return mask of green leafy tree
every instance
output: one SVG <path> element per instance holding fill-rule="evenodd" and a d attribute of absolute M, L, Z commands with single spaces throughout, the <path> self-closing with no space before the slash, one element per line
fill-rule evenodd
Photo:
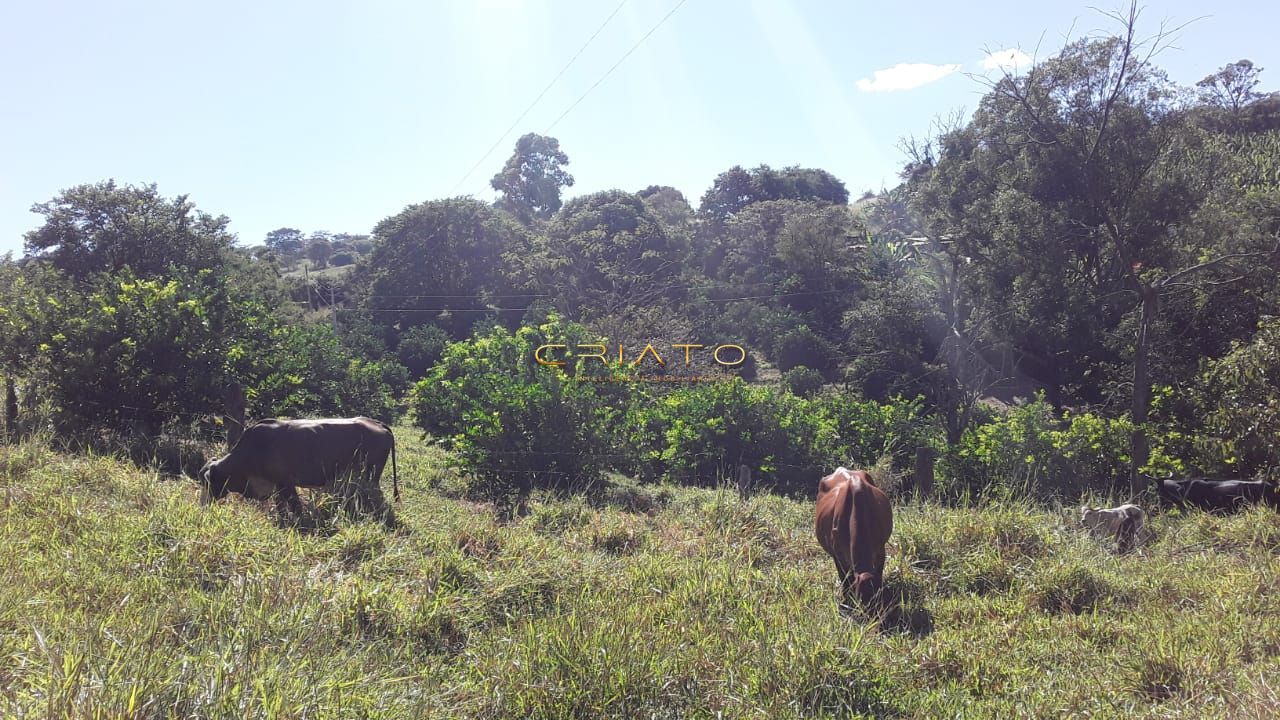
<path fill-rule="evenodd" d="M 314 233 L 307 242 L 306 249 L 307 256 L 314 266 L 321 269 L 327 267 L 329 258 L 331 257 L 333 251 L 332 246 L 327 234 L 321 233 Z"/>
<path fill-rule="evenodd" d="M 1204 101 L 1227 110 L 1232 116 L 1238 116 L 1246 105 L 1262 97 L 1255 89 L 1260 82 L 1259 75 L 1263 69 L 1255 66 L 1249 59 L 1243 59 L 1227 65 L 1196 83 Z"/>
<path fill-rule="evenodd" d="M 620 191 L 606 191 L 576 198 L 565 205 L 548 226 L 546 237 L 538 239 L 533 252 L 521 260 L 531 284 L 550 296 L 567 317 L 587 318 L 616 315 L 631 308 L 651 305 L 674 297 L 673 291 L 680 273 L 679 249 L 637 195 Z"/>
<path fill-rule="evenodd" d="M 1237 472 L 1252 473 L 1280 466 L 1280 447 L 1275 440 L 1280 434 L 1280 321 L 1273 317 L 1261 322 L 1254 337 L 1248 343 L 1237 343 L 1232 352 L 1207 364 L 1201 382 L 1202 407 L 1208 411 L 1208 427 L 1222 441 L 1221 454 Z"/>
<path fill-rule="evenodd" d="M 814 201 L 844 205 L 848 203 L 849 195 L 844 183 L 824 170 L 794 166 L 776 170 L 765 164 L 751 170 L 736 166 L 720 174 L 702 197 L 699 212 L 717 226 L 751 204 L 773 200 L 791 200 Z"/>
<path fill-rule="evenodd" d="M 693 209 L 680 191 L 673 187 L 653 185 L 636 194 L 643 200 L 646 207 L 658 220 L 668 233 L 688 232 L 692 226 L 695 214 Z"/>
<path fill-rule="evenodd" d="M 569 164 L 569 158 L 560 148 L 558 139 L 530 133 L 518 139 L 514 152 L 501 171 L 492 178 L 490 185 L 501 194 L 496 206 L 509 212 L 527 224 L 533 219 L 547 219 L 561 207 L 561 191 L 574 184 L 574 178 L 562 167 Z"/>
<path fill-rule="evenodd" d="M 432 325 L 420 325 L 409 329 L 400 337 L 397 352 L 400 361 L 407 369 L 411 377 L 416 380 L 422 378 L 433 365 L 441 359 L 450 339 L 448 333 L 442 329 Z"/>
<path fill-rule="evenodd" d="M 306 246 L 306 241 L 303 232 L 297 229 L 284 227 L 268 232 L 264 241 L 265 246 L 273 251 L 282 259 L 290 260 L 301 257 Z"/>
<path fill-rule="evenodd" d="M 773 200 L 754 203 L 731 218 L 719 232 L 709 238 L 708 270 L 718 283 L 703 294 L 725 314 L 739 319 L 732 322 L 736 333 L 752 333 L 751 342 L 772 348 L 780 328 L 743 323 L 744 314 L 760 314 L 751 306 L 762 305 L 786 309 L 794 317 L 827 338 L 839 338 L 841 316 L 859 297 L 861 270 L 851 242 L 852 222 L 845 207 L 793 200 Z"/>
<path fill-rule="evenodd" d="M 471 199 L 460 198 L 415 204 L 378 224 L 374 231 L 375 248 L 359 262 L 349 284 L 361 293 L 361 304 L 383 325 L 408 327 L 429 322 L 447 330 L 454 337 L 464 337 L 473 323 L 489 314 L 518 318 L 533 298 L 512 285 L 505 255 L 523 256 L 528 242 L 523 228 L 485 204 Z M 506 314 L 496 308 L 516 308 Z"/>
<path fill-rule="evenodd" d="M 1172 290 L 1219 282 L 1260 269 L 1274 242 L 1270 232 L 1242 214 L 1238 225 L 1221 234 L 1197 232 L 1197 223 L 1213 219 L 1200 213 L 1213 193 L 1216 158 L 1193 151 L 1202 145 L 1179 111 L 1178 95 L 1148 58 L 1163 40 L 1136 38 L 1136 9 L 1116 17 L 1124 28 L 1118 35 L 1072 42 L 1058 55 L 1017 76 L 1008 75 L 993 83 L 969 125 L 943 134 L 937 158 L 920 157 L 911 171 L 932 238 L 951 242 L 955 258 L 966 258 L 977 267 L 970 278 L 991 322 L 986 329 L 1013 339 L 1021 354 L 1021 369 L 1048 376 L 1055 387 L 1072 380 L 1085 384 L 1089 366 L 1064 367 L 1064 359 L 1105 355 L 1101 337 L 1123 319 L 1130 319 L 1132 345 L 1114 350 L 1113 360 L 1131 368 L 1129 406 L 1132 419 L 1131 491 L 1146 489 L 1137 472 L 1147 463 L 1153 347 L 1160 326 L 1162 298 Z M 1065 369 L 1075 370 L 1075 378 L 1063 378 Z"/>
<path fill-rule="evenodd" d="M 82 185 L 65 190 L 51 201 L 34 205 L 32 211 L 45 217 L 43 225 L 24 236 L 27 253 L 47 261 L 73 278 L 81 279 L 98 272 L 115 272 L 127 267 L 142 278 L 164 276 L 174 267 L 195 271 L 221 268 L 235 237 L 227 229 L 229 221 L 225 216 L 212 216 L 197 210 L 185 195 L 170 199 L 161 196 L 155 184 L 140 186 L 117 186 L 113 179 L 105 182 Z"/>

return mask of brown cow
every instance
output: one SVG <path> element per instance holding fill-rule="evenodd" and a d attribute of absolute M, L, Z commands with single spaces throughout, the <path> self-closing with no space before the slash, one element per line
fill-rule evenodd
<path fill-rule="evenodd" d="M 889 499 L 872 481 L 868 473 L 840 467 L 820 481 L 817 495 L 815 528 L 818 541 L 834 560 L 847 603 L 854 593 L 865 606 L 875 597 L 881 586 L 886 555 L 885 547 L 892 530 L 892 511 Z"/>

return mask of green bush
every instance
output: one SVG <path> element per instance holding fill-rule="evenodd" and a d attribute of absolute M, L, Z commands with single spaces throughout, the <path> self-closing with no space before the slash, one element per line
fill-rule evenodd
<path fill-rule="evenodd" d="M 981 496 L 997 490 L 1007 493 L 1075 499 L 1088 491 L 1106 495 L 1127 486 L 1131 424 L 1127 417 L 1110 419 L 1087 413 L 1056 418 L 1051 407 L 1041 399 L 1012 409 L 1002 417 L 970 429 L 956 447 L 951 448 L 944 460 L 943 487 L 950 496 Z M 1157 441 L 1153 446 L 1153 458 L 1162 456 Z"/>
<path fill-rule="evenodd" d="M 402 364 L 414 379 L 422 378 L 430 367 L 440 360 L 450 339 L 446 331 L 436 326 L 427 324 L 412 327 L 400 337 L 397 353 Z"/>
<path fill-rule="evenodd" d="M 1201 379 L 1204 399 L 1201 403 L 1210 431 L 1221 438 L 1219 456 L 1226 457 L 1226 466 L 1243 473 L 1253 473 L 1264 468 L 1280 467 L 1280 444 L 1275 441 L 1280 435 L 1280 319 L 1270 318 L 1261 322 L 1257 332 L 1249 343 L 1236 343 L 1228 355 L 1209 363 Z"/>
<path fill-rule="evenodd" d="M 783 383 L 790 392 L 800 397 L 811 397 L 821 390 L 824 383 L 824 379 L 821 373 L 815 369 L 803 366 L 797 366 L 783 373 Z"/>
<path fill-rule="evenodd" d="M 937 424 L 927 413 L 921 400 L 897 400 L 885 403 L 859 399 L 846 392 L 832 389 L 811 400 L 813 410 L 828 419 L 835 432 L 834 443 L 832 447 L 833 461 L 847 467 L 873 467 L 887 454 L 901 468 L 910 464 L 916 447 L 941 447 L 941 432 Z"/>
<path fill-rule="evenodd" d="M 784 372 L 801 365 L 816 369 L 825 373 L 833 369 L 836 352 L 828 342 L 806 326 L 800 326 L 782 334 L 773 347 L 774 362 L 780 371 Z"/>
<path fill-rule="evenodd" d="M 650 403 L 636 403 L 628 417 L 628 447 L 637 454 L 634 470 L 643 481 L 666 479 L 689 484 L 710 484 L 724 478 L 735 478 L 739 463 L 744 464 L 782 490 L 809 489 L 831 462 L 830 450 L 835 442 L 833 427 L 826 418 L 812 412 L 808 402 L 788 393 L 779 393 L 767 387 L 749 385 L 737 378 L 726 382 L 705 383 L 675 391 Z"/>
<path fill-rule="evenodd" d="M 366 415 L 390 423 L 401 414 L 395 391 L 408 384 L 404 369 L 390 360 L 373 362 L 359 357 L 343 345 L 328 324 L 277 326 L 272 332 L 271 349 L 262 357 L 270 357 L 272 362 L 264 377 L 250 387 L 248 394 L 250 415 L 254 417 L 323 415 L 338 416 Z"/>
<path fill-rule="evenodd" d="M 76 289 L 64 288 L 47 299 L 48 323 L 34 342 L 39 382 L 58 434 L 85 437 L 107 430 L 116 433 L 135 431 L 155 436 L 163 425 L 177 419 L 193 419 L 223 411 L 223 390 L 229 383 L 250 381 L 261 358 L 262 326 L 272 324 L 264 308 L 254 302 L 233 300 L 211 273 L 177 274 L 169 280 L 140 279 L 127 270 L 117 274 L 96 276 Z"/>
<path fill-rule="evenodd" d="M 572 365 L 563 369 L 539 365 L 533 359 L 535 348 L 550 341 L 570 345 L 588 341 L 582 326 L 563 324 L 555 318 L 541 326 L 520 328 L 514 335 L 499 326 L 471 340 L 449 345 L 439 363 L 413 389 L 409 398 L 415 424 L 444 441 L 455 452 L 459 466 L 470 476 L 472 495 L 494 500 L 505 513 L 523 506 L 534 487 L 572 489 L 600 481 L 610 455 L 609 428 L 621 411 L 591 385 L 574 379 Z"/>

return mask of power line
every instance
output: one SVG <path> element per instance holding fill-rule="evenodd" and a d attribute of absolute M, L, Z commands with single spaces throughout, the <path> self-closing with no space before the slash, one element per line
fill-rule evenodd
<path fill-rule="evenodd" d="M 452 196 L 518 125 L 574 63 L 577 59 L 617 14 L 628 0 L 622 1 L 554 77 L 511 125 L 476 162 L 450 192 Z"/>
<path fill-rule="evenodd" d="M 528 308 L 514 307 L 488 307 L 484 308 L 466 307 L 447 307 L 425 308 L 403 307 L 399 308 L 372 308 L 368 309 L 346 308 L 334 308 L 337 312 L 399 313 L 474 312 L 524 311 Z M 817 296 L 848 292 L 848 289 L 834 289 L 830 290 L 795 292 L 725 298 L 708 298 L 703 301 L 710 303 L 719 303 L 752 300 L 774 299 L 786 297 Z"/>
<path fill-rule="evenodd" d="M 426 299 L 483 299 L 510 298 L 551 297 L 546 293 L 519 293 L 503 294 L 495 293 L 493 294 L 413 294 L 405 295 L 383 294 L 368 295 L 367 298 Z"/>
<path fill-rule="evenodd" d="M 688 0 L 680 0 L 680 2 L 660 20 L 625 53 L 612 67 L 557 118 L 543 133 L 548 135 L 551 130 L 596 88 L 606 79 L 642 44 L 672 16 Z"/>

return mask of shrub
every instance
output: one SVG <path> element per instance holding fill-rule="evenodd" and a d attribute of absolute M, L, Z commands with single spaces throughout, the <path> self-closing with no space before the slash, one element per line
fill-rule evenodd
<path fill-rule="evenodd" d="M 800 326 L 781 335 L 773 347 L 774 360 L 779 370 L 784 372 L 801 365 L 816 369 L 824 373 L 832 370 L 834 365 L 833 359 L 836 354 L 828 342 L 806 326 Z"/>
<path fill-rule="evenodd" d="M 824 383 L 824 379 L 821 373 L 814 369 L 803 366 L 797 366 L 783 373 L 783 382 L 789 391 L 800 397 L 811 397 L 821 389 Z"/>
<path fill-rule="evenodd" d="M 982 496 L 994 490 L 1041 497 L 1076 498 L 1089 491 L 1105 495 L 1127 484 L 1129 441 L 1132 425 L 1127 418 L 1109 419 L 1088 413 L 1055 417 L 1051 407 L 1041 399 L 1012 409 L 1002 417 L 970 429 L 945 457 L 944 487 L 952 497 L 965 495 Z M 1160 456 L 1158 442 L 1152 456 Z"/>
<path fill-rule="evenodd" d="M 430 367 L 440 360 L 450 339 L 448 333 L 439 327 L 427 324 L 412 327 L 401 336 L 397 350 L 400 361 L 414 379 L 422 378 Z"/>
<path fill-rule="evenodd" d="M 885 403 L 858 399 L 848 392 L 832 389 L 811 401 L 814 410 L 828 419 L 834 430 L 833 461 L 848 467 L 868 468 L 876 465 L 883 457 L 888 456 L 901 468 L 911 462 L 915 448 L 922 446 L 937 447 L 941 445 L 941 432 L 934 420 L 929 417 L 921 399 L 907 400 L 900 399 Z"/>
<path fill-rule="evenodd" d="M 1274 440 L 1280 433 L 1280 370 L 1280 320 L 1272 318 L 1261 322 L 1257 332 L 1248 344 L 1236 343 L 1231 353 L 1209 363 L 1200 381 L 1205 390 L 1203 403 L 1209 427 L 1220 436 L 1223 453 L 1240 472 L 1253 473 L 1263 468 L 1280 466 L 1280 446 Z"/>
<path fill-rule="evenodd" d="M 637 403 L 628 417 L 628 446 L 637 454 L 635 471 L 644 482 L 663 478 L 685 483 L 708 485 L 720 478 L 735 477 L 739 463 L 745 464 L 783 489 L 810 488 L 824 468 L 830 464 L 830 456 L 822 450 L 833 447 L 834 433 L 826 419 L 813 412 L 805 400 L 761 386 L 750 386 L 738 378 L 725 382 L 705 383 L 675 391 L 651 403 Z"/>
<path fill-rule="evenodd" d="M 335 267 L 340 267 L 354 264 L 356 258 L 349 252 L 340 252 L 335 254 L 330 258 L 329 263 Z"/>
<path fill-rule="evenodd" d="M 87 437 L 104 431 L 157 435 L 162 425 L 176 418 L 189 419 L 221 412 L 224 387 L 235 381 L 252 381 L 263 356 L 261 342 L 274 323 L 259 304 L 232 299 L 211 273 L 177 274 L 169 280 L 140 279 L 127 270 L 115 275 L 99 275 L 78 289 L 65 289 L 49 299 L 48 333 L 34 339 L 40 386 L 47 395 L 55 430 L 64 435 Z"/>
<path fill-rule="evenodd" d="M 404 369 L 389 361 L 372 362 L 358 357 L 342 345 L 330 326 L 325 324 L 276 327 L 273 333 L 272 368 L 249 392 L 249 408 L 251 416 L 365 415 L 391 423 L 401 412 L 394 394 L 395 386 L 405 384 Z"/>
<path fill-rule="evenodd" d="M 586 341 L 585 331 L 578 325 L 563 324 L 555 317 L 541 326 L 520 328 L 514 335 L 499 326 L 472 340 L 449 345 L 441 361 L 411 390 L 410 402 L 415 424 L 438 437 L 456 453 L 458 465 L 469 475 L 471 494 L 495 501 L 504 514 L 523 507 L 534 487 L 569 489 L 599 482 L 611 447 L 607 428 L 620 411 L 606 402 L 590 383 L 579 382 L 565 370 L 535 364 L 533 350 L 547 342 L 575 343 Z"/>

